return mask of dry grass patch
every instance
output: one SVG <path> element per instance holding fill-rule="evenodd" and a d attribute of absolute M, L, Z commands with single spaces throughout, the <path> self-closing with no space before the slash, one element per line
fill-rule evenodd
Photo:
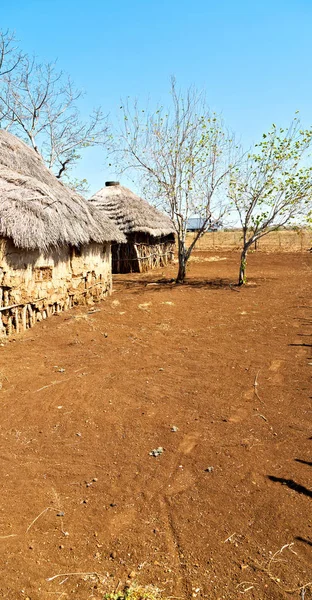
<path fill-rule="evenodd" d="M 147 586 L 143 587 L 135 584 L 130 585 L 132 586 L 125 586 L 123 590 L 111 593 L 105 594 L 103 600 L 161 600 L 161 591 L 157 587 L 153 586 Z"/>

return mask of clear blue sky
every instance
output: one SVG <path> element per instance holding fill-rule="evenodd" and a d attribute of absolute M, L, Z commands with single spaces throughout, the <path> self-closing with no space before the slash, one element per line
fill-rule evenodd
<path fill-rule="evenodd" d="M 95 106 L 102 105 L 105 113 L 117 114 L 121 98 L 128 96 L 139 98 L 144 103 L 149 96 L 151 104 L 166 101 L 170 76 L 175 75 L 180 86 L 186 87 L 193 84 L 200 89 L 205 89 L 210 106 L 223 114 L 226 123 L 248 145 L 254 141 L 274 122 L 287 124 L 298 109 L 305 125 L 312 125 L 312 112 L 311 108 L 312 88 L 311 66 L 312 58 L 312 0 L 68 0 L 15 0 L 11 4 L 6 0 L 0 0 L 0 28 L 14 30 L 22 48 L 29 53 L 35 53 L 43 62 L 58 59 L 59 68 L 68 72 L 76 84 L 88 92 L 81 109 L 86 114 Z M 88 178 L 92 193 L 103 186 L 105 180 L 114 176 L 106 166 L 103 150 L 87 150 L 76 175 Z"/>

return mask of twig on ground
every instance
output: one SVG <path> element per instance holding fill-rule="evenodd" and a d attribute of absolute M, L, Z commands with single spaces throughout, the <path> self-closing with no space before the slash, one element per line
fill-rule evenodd
<path fill-rule="evenodd" d="M 25 533 L 29 533 L 28 532 L 30 529 L 39 518 L 49 510 L 54 510 L 52 511 L 58 512 L 61 510 L 54 507 L 47 507 L 33 520 L 27 528 Z"/>
<path fill-rule="evenodd" d="M 305 591 L 312 586 L 312 581 L 309 582 L 297 588 L 291 589 L 285 589 L 284 591 L 288 593 L 293 593 Z"/>
<path fill-rule="evenodd" d="M 256 414 L 252 416 L 258 416 L 263 419 L 263 420 L 267 422 L 268 420 L 265 416 L 260 413 L 256 413 Z"/>
<path fill-rule="evenodd" d="M 96 572 L 72 572 L 70 573 L 65 573 L 57 574 L 51 577 L 47 578 L 46 577 L 46 581 L 51 581 L 55 579 L 60 577 L 79 576 L 95 576 L 104 578 L 106 576 L 102 575 L 101 575 Z"/>
<path fill-rule="evenodd" d="M 4 536 L 0 536 L 0 540 L 3 539 L 12 538 L 10 537 L 15 537 L 19 534 L 11 534 Z"/>
<path fill-rule="evenodd" d="M 280 580 L 279 578 L 272 575 L 267 568 L 261 565 L 256 561 L 255 560 L 252 564 L 252 566 L 266 574 L 270 579 L 272 581 L 281 589 L 283 589 L 283 591 L 287 591 L 280 585 Z"/>
<path fill-rule="evenodd" d="M 34 391 L 33 393 L 36 393 L 48 388 L 55 385 L 68 381 L 71 378 L 66 378 L 68 379 L 64 379 L 56 381 L 51 382 L 51 383 L 44 386 Z"/>
<path fill-rule="evenodd" d="M 236 589 L 243 585 L 249 585 L 249 587 L 245 588 L 244 589 L 239 591 L 239 593 L 244 594 L 252 589 L 253 589 L 256 584 L 254 582 L 244 581 L 242 582 L 240 582 L 236 587 Z"/>
<path fill-rule="evenodd" d="M 236 588 L 237 588 L 243 585 L 249 585 L 247 584 L 253 585 L 257 585 L 253 582 L 247 581 L 243 581 L 241 582 L 238 584 L 237 584 Z"/>
<path fill-rule="evenodd" d="M 236 532 L 235 532 L 232 534 L 225 540 L 224 541 L 223 543 L 225 543 L 229 541 L 231 541 L 231 540 L 236 534 Z"/>
<path fill-rule="evenodd" d="M 258 370 L 257 374 L 256 374 L 253 386 L 254 388 L 254 392 L 257 398 L 260 402 L 262 402 L 261 398 L 260 398 L 257 390 L 258 382 L 258 377 L 260 370 Z"/>
<path fill-rule="evenodd" d="M 283 545 L 278 551 L 276 551 L 270 559 L 267 568 L 270 573 L 270 570 L 272 562 L 277 562 L 280 560 L 275 558 L 277 557 L 277 556 L 282 554 L 282 553 L 287 547 L 293 554 L 297 555 L 297 554 L 292 548 L 292 547 L 294 544 L 294 542 L 291 542 L 291 543 Z"/>
<path fill-rule="evenodd" d="M 286 544 L 281 548 L 273 554 L 268 563 L 267 567 L 261 565 L 255 561 L 252 564 L 254 567 L 263 572 L 285 593 L 289 594 L 293 594 L 301 591 L 301 597 L 304 590 L 303 599 L 305 594 L 305 590 L 312 587 L 312 581 L 306 583 L 301 586 L 294 588 L 286 588 L 280 583 L 280 579 L 272 574 L 270 570 L 272 562 L 279 562 L 279 559 L 275 558 L 280 554 L 287 548 L 294 554 L 297 555 L 297 554 L 292 548 L 295 542 L 289 543 L 291 544 Z"/>

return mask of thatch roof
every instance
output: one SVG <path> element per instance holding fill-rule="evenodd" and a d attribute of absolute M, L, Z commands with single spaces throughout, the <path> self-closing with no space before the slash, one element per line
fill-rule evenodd
<path fill-rule="evenodd" d="M 165 215 L 128 189 L 122 186 L 117 182 L 107 182 L 105 187 L 100 190 L 90 199 L 90 203 L 115 222 L 116 225 L 126 234 L 133 232 L 142 232 L 147 233 L 154 237 L 165 236 L 174 233 L 174 227 L 169 217 Z"/>
<path fill-rule="evenodd" d="M 22 141 L 5 130 L 0 130 L 0 237 L 6 237 L 11 238 L 16 246 L 25 249 L 38 249 L 43 252 L 51 246 L 71 245 L 78 246 L 92 242 L 124 241 L 124 235 L 103 213 L 98 211 L 79 195 L 65 186 L 47 169 L 39 155 Z"/>

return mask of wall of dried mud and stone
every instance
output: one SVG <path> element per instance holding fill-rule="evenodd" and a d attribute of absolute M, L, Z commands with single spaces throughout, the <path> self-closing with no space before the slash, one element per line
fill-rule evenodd
<path fill-rule="evenodd" d="M 10 240 L 0 240 L 0 335 L 10 335 L 32 327 L 38 321 L 79 304 L 90 304 L 101 299 L 111 293 L 112 282 L 111 269 L 111 249 L 110 244 L 105 245 L 93 243 L 86 245 L 79 250 L 68 247 L 56 248 L 45 254 L 35 251 L 26 251 L 16 248 Z"/>

